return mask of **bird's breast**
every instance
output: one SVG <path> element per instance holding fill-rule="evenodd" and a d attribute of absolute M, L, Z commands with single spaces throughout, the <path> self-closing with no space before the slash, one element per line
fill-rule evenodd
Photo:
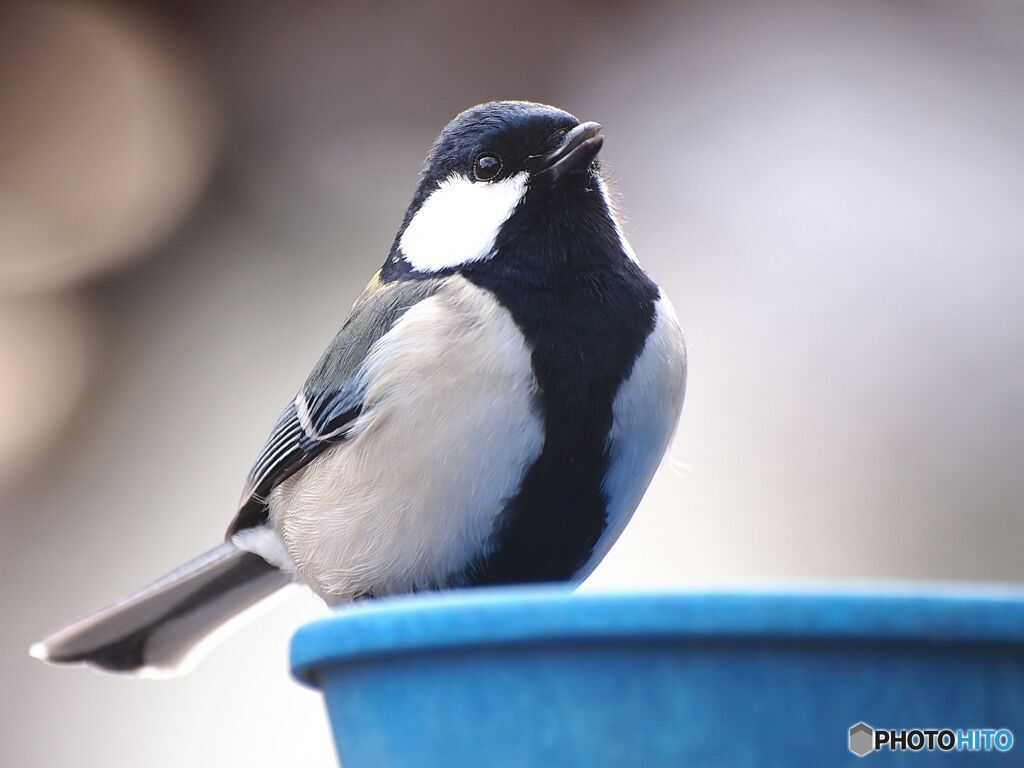
<path fill-rule="evenodd" d="M 362 411 L 345 441 L 330 449 L 274 491 L 270 500 L 271 516 L 302 578 L 329 602 L 340 602 L 362 594 L 385 594 L 443 585 L 486 551 L 499 514 L 541 452 L 544 441 L 543 421 L 536 404 L 538 390 L 527 342 L 511 316 L 489 292 L 455 276 L 439 292 L 409 309 L 399 322 L 372 347 L 362 369 L 368 383 Z"/>
<path fill-rule="evenodd" d="M 589 271 L 564 270 L 547 281 L 533 281 L 522 263 L 509 262 L 503 273 L 482 268 L 469 271 L 470 279 L 495 292 L 522 330 L 531 350 L 545 432 L 544 450 L 525 475 L 517 494 L 509 500 L 495 536 L 495 545 L 465 574 L 467 583 L 484 584 L 569 580 L 584 575 L 596 552 L 605 552 L 609 532 L 617 535 L 618 523 L 610 528 L 609 501 L 606 485 L 616 398 L 642 352 L 655 324 L 658 289 L 634 263 L 611 255 Z M 655 404 L 659 419 L 675 418 Z"/>

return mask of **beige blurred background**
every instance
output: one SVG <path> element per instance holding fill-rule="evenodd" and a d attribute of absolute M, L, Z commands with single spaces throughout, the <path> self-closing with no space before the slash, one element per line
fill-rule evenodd
<path fill-rule="evenodd" d="M 687 469 L 664 467 L 623 539 L 589 583 L 594 587 L 806 580 L 919 579 L 1020 581 L 1024 574 L 1024 5 L 1010 2 L 427 3 L 209 2 L 27 3 L 0 6 L 0 681 L 0 765 L 15 766 L 333 765 L 333 757 L 318 697 L 289 681 L 286 642 L 296 625 L 326 610 L 310 597 L 297 594 L 216 650 L 189 677 L 166 684 L 42 666 L 25 651 L 42 633 L 131 589 L 217 542 L 231 516 L 244 474 L 267 431 L 385 254 L 409 198 L 422 157 L 444 122 L 464 107 L 496 97 L 547 101 L 605 125 L 605 153 L 639 258 L 673 298 L 691 345 L 691 383 L 674 458 Z"/>

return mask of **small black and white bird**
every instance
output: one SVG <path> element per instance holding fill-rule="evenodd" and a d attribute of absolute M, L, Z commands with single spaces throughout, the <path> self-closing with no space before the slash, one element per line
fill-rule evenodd
<path fill-rule="evenodd" d="M 140 674 L 178 672 L 197 646 L 233 617 L 292 581 L 305 584 L 332 606 L 365 597 L 449 587 L 582 580 L 603 559 L 638 505 L 673 436 L 684 398 L 686 359 L 683 337 L 669 301 L 639 266 L 618 222 L 596 159 L 602 145 L 601 127 L 549 106 L 518 101 L 484 103 L 460 114 L 442 131 L 427 157 L 416 191 L 386 260 L 293 400 L 284 410 L 254 464 L 225 542 L 139 592 L 33 645 L 32 654 L 53 663 L 84 663 L 112 671 Z"/>

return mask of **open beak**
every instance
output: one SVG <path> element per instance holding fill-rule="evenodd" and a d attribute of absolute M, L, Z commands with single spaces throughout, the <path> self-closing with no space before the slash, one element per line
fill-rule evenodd
<path fill-rule="evenodd" d="M 602 127 L 597 122 L 584 122 L 567 132 L 559 146 L 543 159 L 543 165 L 537 175 L 549 180 L 553 184 L 574 171 L 586 169 L 597 155 L 603 144 L 603 136 L 599 135 Z"/>

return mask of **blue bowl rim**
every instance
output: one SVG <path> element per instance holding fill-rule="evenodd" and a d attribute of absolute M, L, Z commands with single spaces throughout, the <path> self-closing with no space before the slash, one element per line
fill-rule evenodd
<path fill-rule="evenodd" d="M 563 586 L 472 589 L 366 601 L 300 627 L 292 638 L 290 654 L 291 671 L 300 682 L 317 687 L 317 669 L 397 655 L 501 645 L 525 646 L 563 642 L 580 643 L 622 640 L 717 639 L 834 641 L 846 640 L 976 644 L 1024 644 L 1024 589 L 1014 586 L 978 585 L 876 586 L 856 588 L 713 589 L 647 592 L 575 593 Z"/>

